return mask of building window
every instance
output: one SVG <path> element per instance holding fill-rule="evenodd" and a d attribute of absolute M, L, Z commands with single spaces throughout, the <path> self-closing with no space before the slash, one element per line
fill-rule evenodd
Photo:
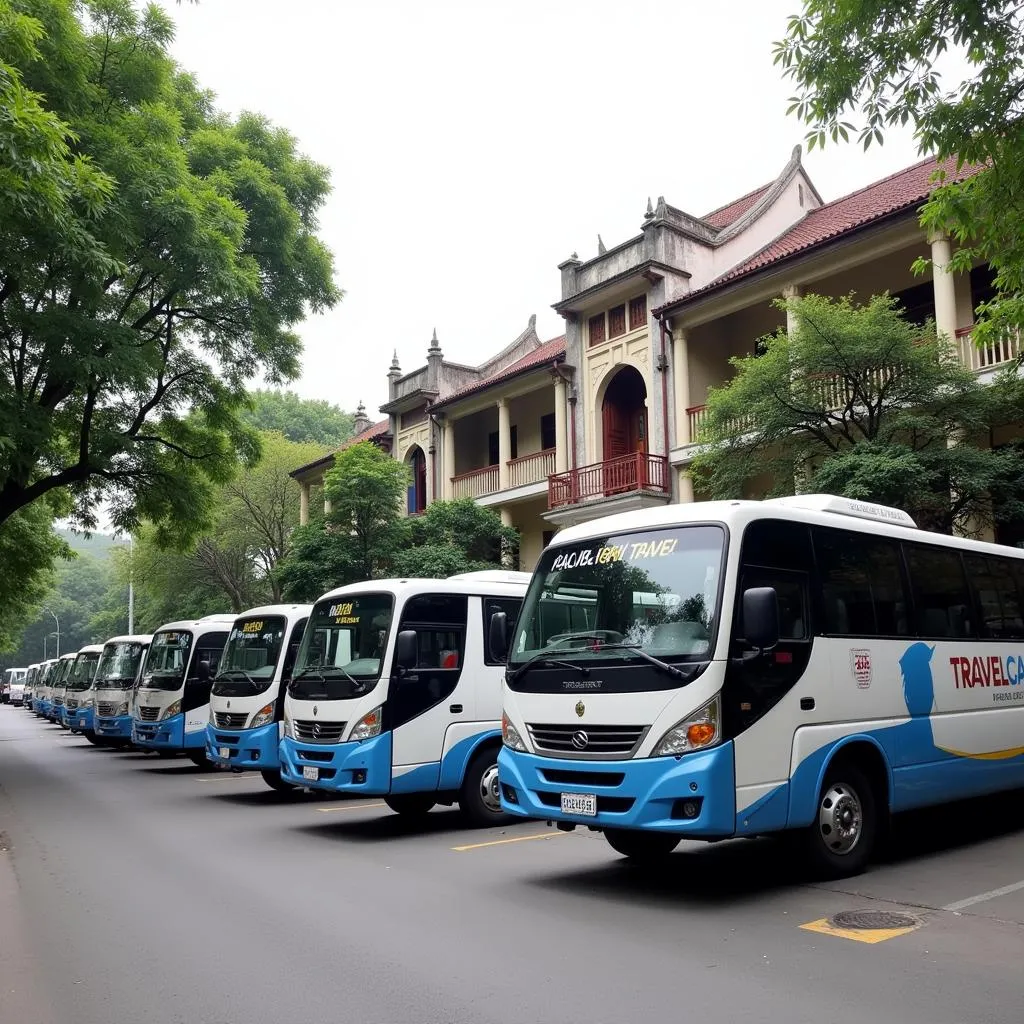
<path fill-rule="evenodd" d="M 518 448 L 517 425 L 511 425 L 510 430 L 510 458 L 514 460 L 518 458 Z"/>
<path fill-rule="evenodd" d="M 499 435 L 497 430 L 488 434 L 488 465 L 491 466 L 497 465 L 499 461 Z"/>
<path fill-rule="evenodd" d="M 605 317 L 603 313 L 590 317 L 588 322 L 589 328 L 589 342 L 592 347 L 602 343 L 606 340 L 605 329 Z"/>
<path fill-rule="evenodd" d="M 555 414 L 551 413 L 542 416 L 540 424 L 541 442 L 541 450 L 547 450 L 556 448 Z"/>
<path fill-rule="evenodd" d="M 623 304 L 610 309 L 608 313 L 608 334 L 609 338 L 614 338 L 620 336 L 626 332 L 626 320 L 625 305 Z"/>
<path fill-rule="evenodd" d="M 646 326 L 647 318 L 647 314 L 646 295 L 642 295 L 630 300 L 629 305 L 629 327 L 631 331 Z"/>

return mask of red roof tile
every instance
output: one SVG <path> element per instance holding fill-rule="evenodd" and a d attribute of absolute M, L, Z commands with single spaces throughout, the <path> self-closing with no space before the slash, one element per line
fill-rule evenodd
<path fill-rule="evenodd" d="M 892 214 L 914 208 L 923 203 L 935 186 L 931 175 L 941 166 L 950 181 L 962 180 L 978 172 L 980 166 L 965 166 L 957 172 L 955 159 L 948 159 L 940 164 L 931 157 L 921 162 L 862 188 L 848 195 L 810 211 L 805 217 L 750 258 L 704 286 L 661 307 L 656 313 L 668 308 L 681 306 L 697 297 L 769 267 L 823 243 L 833 240 Z"/>
<path fill-rule="evenodd" d="M 554 360 L 564 355 L 566 344 L 564 335 L 544 343 L 531 352 L 486 378 L 472 383 L 455 392 L 436 404 L 438 407 L 446 405 L 455 400 L 466 397 L 533 368 Z"/>
<path fill-rule="evenodd" d="M 723 229 L 734 222 L 756 204 L 768 191 L 773 183 L 769 183 L 705 215 L 700 219 L 719 229 Z"/>
<path fill-rule="evenodd" d="M 376 437 L 387 432 L 390 428 L 390 419 L 387 418 L 367 428 L 359 434 L 355 435 L 341 447 L 344 448 L 362 441 L 371 440 Z"/>

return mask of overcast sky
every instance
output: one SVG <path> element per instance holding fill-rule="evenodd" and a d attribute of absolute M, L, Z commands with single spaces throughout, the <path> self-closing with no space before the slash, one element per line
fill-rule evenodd
<path fill-rule="evenodd" d="M 386 397 L 386 375 L 393 348 L 406 372 L 422 364 L 435 326 L 446 357 L 476 365 L 512 340 L 535 312 L 542 339 L 562 334 L 561 320 L 549 307 L 560 298 L 557 265 L 575 250 L 583 260 L 596 255 L 598 232 L 609 247 L 639 232 L 648 195 L 699 216 L 775 178 L 804 134 L 803 126 L 785 113 L 792 87 L 772 64 L 772 47 L 800 0 L 516 0 L 202 0 L 197 7 L 162 0 L 177 20 L 176 58 L 217 94 L 224 110 L 258 110 L 296 135 L 302 151 L 331 168 L 334 191 L 322 215 L 321 234 L 333 251 L 344 300 L 331 312 L 303 323 L 304 371 L 295 390 L 352 409 L 363 399 L 372 417 Z M 864 153 L 854 144 L 805 155 L 805 165 L 826 202 L 919 159 L 909 133 L 893 133 L 882 148 Z"/>

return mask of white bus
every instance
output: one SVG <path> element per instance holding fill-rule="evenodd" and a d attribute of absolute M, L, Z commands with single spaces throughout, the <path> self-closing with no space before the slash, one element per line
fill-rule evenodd
<path fill-rule="evenodd" d="M 819 494 L 774 500 L 695 503 L 625 513 L 564 530 L 542 555 L 515 630 L 496 617 L 491 630 L 492 650 L 510 649 L 504 696 L 503 747 L 499 761 L 503 808 L 513 815 L 554 821 L 565 830 L 581 824 L 603 832 L 616 852 L 638 858 L 665 855 L 683 838 L 713 840 L 795 830 L 819 872 L 836 876 L 860 871 L 891 813 L 1024 785 L 1024 551 L 924 532 L 899 510 Z M 553 632 L 544 614 L 547 604 L 583 592 L 592 611 L 583 627 Z M 637 601 L 638 594 L 657 594 L 657 605 Z"/>
<path fill-rule="evenodd" d="M 0 702 L 7 703 L 18 706 L 23 704 L 27 680 L 34 680 L 41 666 L 34 665 L 27 668 L 13 668 L 5 670 L 0 697 Z"/>
<path fill-rule="evenodd" d="M 26 708 L 38 714 L 41 695 L 43 688 L 52 678 L 58 664 L 58 659 L 54 658 L 41 664 L 40 669 L 31 685 L 31 693 L 26 687 L 25 704 Z"/>
<path fill-rule="evenodd" d="M 196 765 L 205 765 L 205 732 L 209 719 L 209 703 L 211 682 L 235 616 L 216 614 L 197 619 L 169 623 L 154 632 L 137 693 L 134 714 L 132 739 L 137 746 L 168 757 L 184 751 Z"/>
<path fill-rule="evenodd" d="M 500 733 L 502 662 L 488 656 L 485 624 L 497 610 L 514 620 L 524 596 L 529 575 L 495 570 L 438 579 L 378 580 L 332 590 L 314 605 L 285 700 L 284 733 L 280 748 L 282 779 L 295 785 L 347 793 L 380 795 L 397 814 L 421 815 L 439 804 L 458 804 L 472 824 L 489 825 L 505 820 L 500 810 L 496 764 Z"/>
<path fill-rule="evenodd" d="M 279 751 L 284 704 L 284 687 L 291 678 L 302 637 L 312 606 L 293 604 L 258 607 L 243 613 L 233 624 L 212 685 L 210 701 L 210 721 L 206 730 L 206 757 L 216 765 L 236 770 L 258 770 L 271 789 L 294 792 L 295 787 L 281 779 Z"/>
<path fill-rule="evenodd" d="M 92 734 L 93 704 L 91 689 L 103 650 L 103 644 L 89 644 L 79 650 L 66 681 L 63 706 L 60 717 L 62 723 L 74 733 Z"/>
<path fill-rule="evenodd" d="M 68 652 L 59 658 L 52 674 L 44 689 L 43 715 L 52 722 L 58 723 L 63 705 L 66 682 L 77 656 L 77 652 Z"/>
<path fill-rule="evenodd" d="M 93 686 L 93 697 L 95 704 L 93 741 L 101 745 L 121 747 L 130 745 L 136 686 L 140 680 L 152 636 L 148 634 L 115 636 L 105 643 Z"/>

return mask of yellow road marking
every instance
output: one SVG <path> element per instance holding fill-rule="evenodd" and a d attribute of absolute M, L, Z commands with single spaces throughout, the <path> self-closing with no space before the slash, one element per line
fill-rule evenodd
<path fill-rule="evenodd" d="M 874 944 L 907 934 L 920 927 L 920 922 L 916 923 L 912 926 L 886 929 L 853 929 L 839 928 L 829 924 L 827 917 L 798 926 L 801 929 L 870 944 Z"/>
<path fill-rule="evenodd" d="M 340 806 L 326 807 L 319 807 L 315 809 L 321 813 L 330 813 L 377 808 L 386 806 L 385 802 L 376 802 L 367 804 L 352 804 Z"/>
<path fill-rule="evenodd" d="M 500 840 L 496 840 L 454 847 L 450 849 L 456 852 L 464 852 L 476 849 L 482 848 L 534 840 L 542 840 L 561 837 L 571 833 L 556 831 L 552 831 L 545 833 L 514 837 Z"/>

